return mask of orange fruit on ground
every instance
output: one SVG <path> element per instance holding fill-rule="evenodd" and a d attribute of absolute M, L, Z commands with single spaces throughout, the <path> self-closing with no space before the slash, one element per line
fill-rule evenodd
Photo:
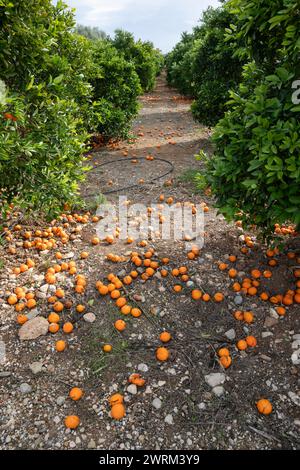
<path fill-rule="evenodd" d="M 180 285 L 174 285 L 173 289 L 174 291 L 174 292 L 178 293 L 182 291 L 182 286 Z"/>
<path fill-rule="evenodd" d="M 266 270 L 263 272 L 263 276 L 266 278 L 271 278 L 272 276 L 272 272 L 268 270 Z"/>
<path fill-rule="evenodd" d="M 168 349 L 167 349 L 163 347 L 159 347 L 156 351 L 156 357 L 158 360 L 162 362 L 166 361 L 169 357 L 169 353 Z"/>
<path fill-rule="evenodd" d="M 51 312 L 53 313 L 50 313 L 48 317 L 48 321 L 50 324 L 53 323 L 59 323 L 60 319 L 60 317 L 57 313 Z"/>
<path fill-rule="evenodd" d="M 127 275 L 129 276 L 125 276 L 123 280 L 124 284 L 126 285 L 130 285 L 132 283 L 132 279 L 131 276 Z"/>
<path fill-rule="evenodd" d="M 221 356 L 219 360 L 220 364 L 226 369 L 231 365 L 232 361 L 231 357 L 229 356 Z"/>
<path fill-rule="evenodd" d="M 138 308 L 132 308 L 131 310 L 131 314 L 132 316 L 137 318 L 141 316 L 142 313 L 140 309 Z"/>
<path fill-rule="evenodd" d="M 58 324 L 59 323 L 50 323 L 49 328 L 48 327 L 49 332 L 50 332 L 54 334 L 58 331 L 59 331 L 59 327 L 60 328 Z"/>
<path fill-rule="evenodd" d="M 124 305 L 121 309 L 121 313 L 125 315 L 126 315 L 130 314 L 132 307 L 128 305 Z"/>
<path fill-rule="evenodd" d="M 243 320 L 247 323 L 249 324 L 253 322 L 254 320 L 254 316 L 252 312 L 244 312 L 243 316 Z"/>
<path fill-rule="evenodd" d="M 224 295 L 221 293 L 217 293 L 214 295 L 214 299 L 216 302 L 220 302 L 224 300 Z"/>
<path fill-rule="evenodd" d="M 234 255 L 230 255 L 228 258 L 230 262 L 235 262 L 237 259 L 238 258 Z"/>
<path fill-rule="evenodd" d="M 115 328 L 119 331 L 121 331 L 125 330 L 126 326 L 126 324 L 123 320 L 119 319 L 121 320 L 117 320 L 114 324 Z"/>
<path fill-rule="evenodd" d="M 15 305 L 18 301 L 18 299 L 16 295 L 12 294 L 8 297 L 7 302 L 10 305 Z"/>
<path fill-rule="evenodd" d="M 172 275 L 176 277 L 179 276 L 179 270 L 176 268 L 175 267 L 172 271 Z"/>
<path fill-rule="evenodd" d="M 228 356 L 230 356 L 230 351 L 226 348 L 221 348 L 218 352 L 219 357 Z"/>
<path fill-rule="evenodd" d="M 17 317 L 17 323 L 21 325 L 22 325 L 28 321 L 28 317 L 26 315 L 20 314 Z"/>
<path fill-rule="evenodd" d="M 71 322 L 67 322 L 63 325 L 63 329 L 64 333 L 69 334 L 73 331 L 74 327 L 72 323 Z"/>
<path fill-rule="evenodd" d="M 283 316 L 286 314 L 286 309 L 284 307 L 280 306 L 276 307 L 275 309 L 278 315 Z"/>
<path fill-rule="evenodd" d="M 282 298 L 282 303 L 287 306 L 292 305 L 293 303 L 293 298 L 291 296 L 285 295 L 283 299 Z"/>
<path fill-rule="evenodd" d="M 72 400 L 77 401 L 81 398 L 82 398 L 83 394 L 83 393 L 82 389 L 78 388 L 79 387 L 75 387 L 71 389 L 69 393 L 69 396 Z"/>
<path fill-rule="evenodd" d="M 64 290 L 62 289 L 57 289 L 55 292 L 55 296 L 59 298 L 63 298 L 65 295 Z"/>
<path fill-rule="evenodd" d="M 79 313 L 83 313 L 85 310 L 85 306 L 80 304 L 76 306 L 76 311 Z"/>
<path fill-rule="evenodd" d="M 189 252 L 187 255 L 188 259 L 193 260 L 197 257 L 196 256 L 193 252 Z"/>
<path fill-rule="evenodd" d="M 104 285 L 103 285 L 101 286 L 100 286 L 98 290 L 100 294 L 104 296 L 105 295 L 107 295 L 109 291 L 108 292 L 108 287 Z"/>
<path fill-rule="evenodd" d="M 161 333 L 159 338 L 160 338 L 161 341 L 165 343 L 169 342 L 171 339 L 171 334 L 165 331 Z"/>
<path fill-rule="evenodd" d="M 229 277 L 231 278 L 235 278 L 237 275 L 237 270 L 232 268 L 232 270 L 231 268 L 228 272 Z"/>
<path fill-rule="evenodd" d="M 269 299 L 269 295 L 266 293 L 264 292 L 260 294 L 260 296 L 261 300 L 266 301 Z"/>
<path fill-rule="evenodd" d="M 253 347 L 255 347 L 257 345 L 257 341 L 255 337 L 253 336 L 247 336 L 246 338 L 246 342 L 248 346 Z"/>
<path fill-rule="evenodd" d="M 218 266 L 221 271 L 223 271 L 227 269 L 228 265 L 225 263 L 220 263 L 219 266 Z"/>
<path fill-rule="evenodd" d="M 239 321 L 243 321 L 244 320 L 244 316 L 243 312 L 240 311 L 242 310 L 237 310 L 233 315 L 235 319 Z"/>
<path fill-rule="evenodd" d="M 257 279 L 261 277 L 261 272 L 257 269 L 253 269 L 251 272 L 251 276 L 255 279 Z"/>
<path fill-rule="evenodd" d="M 66 342 L 62 340 L 59 340 L 57 341 L 55 346 L 57 351 L 59 352 L 63 352 L 66 348 Z"/>
<path fill-rule="evenodd" d="M 92 244 L 94 245 L 98 245 L 100 243 L 100 239 L 97 237 L 93 237 L 91 241 Z"/>
<path fill-rule="evenodd" d="M 80 257 L 81 259 L 85 259 L 88 258 L 89 254 L 88 252 L 84 251 L 82 253 L 81 251 Z"/>
<path fill-rule="evenodd" d="M 110 293 L 112 299 L 118 299 L 121 295 L 120 291 L 116 289 L 112 291 L 111 294 Z"/>
<path fill-rule="evenodd" d="M 103 350 L 103 351 L 107 353 L 112 351 L 112 346 L 109 344 L 105 344 L 105 346 L 104 344 L 102 348 Z"/>
<path fill-rule="evenodd" d="M 257 288 L 255 287 L 250 287 L 247 292 L 249 296 L 250 295 L 253 296 L 257 294 Z"/>
<path fill-rule="evenodd" d="M 265 399 L 260 399 L 256 404 L 258 411 L 262 414 L 267 415 L 271 414 L 271 413 L 273 409 L 272 405 L 269 400 Z"/>
<path fill-rule="evenodd" d="M 235 292 L 239 292 L 241 289 L 241 285 L 237 282 L 235 282 L 232 287 Z"/>
<path fill-rule="evenodd" d="M 121 403 L 120 403 L 112 406 L 111 411 L 111 417 L 114 419 L 118 420 L 122 419 L 125 415 L 125 408 L 123 404 Z"/>
<path fill-rule="evenodd" d="M 129 382 L 134 384 L 138 386 L 138 387 L 142 387 L 144 386 L 146 381 L 142 378 L 140 374 L 136 373 L 132 374 L 131 374 L 128 380 L 129 380 Z"/>
<path fill-rule="evenodd" d="M 70 429 L 75 429 L 79 426 L 80 422 L 80 420 L 78 416 L 74 415 L 69 415 L 71 416 L 67 416 L 64 421 L 66 427 Z"/>
<path fill-rule="evenodd" d="M 237 348 L 240 350 L 246 350 L 248 346 L 247 342 L 244 340 L 239 340 L 237 344 Z"/>
<path fill-rule="evenodd" d="M 58 302 L 55 302 L 53 306 L 53 310 L 58 313 L 61 312 L 62 312 L 63 308 L 64 310 L 64 306 L 60 301 L 56 301 Z"/>
<path fill-rule="evenodd" d="M 210 299 L 211 298 L 209 294 L 205 293 L 202 297 L 202 300 L 206 302 L 208 302 Z"/>
<path fill-rule="evenodd" d="M 115 393 L 117 394 L 113 394 L 109 399 L 109 403 L 111 407 L 117 404 L 122 404 L 124 400 L 124 397 L 119 393 Z"/>
<path fill-rule="evenodd" d="M 191 294 L 193 299 L 196 300 L 201 299 L 202 295 L 202 292 L 200 290 L 196 289 L 195 288 L 192 292 L 192 294 Z"/>
<path fill-rule="evenodd" d="M 125 297 L 119 297 L 116 301 L 116 306 L 120 308 L 124 306 L 125 304 L 126 306 L 127 300 Z"/>

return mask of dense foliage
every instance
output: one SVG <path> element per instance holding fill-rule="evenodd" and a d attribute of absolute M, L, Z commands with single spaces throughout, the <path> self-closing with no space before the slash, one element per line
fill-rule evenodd
<path fill-rule="evenodd" d="M 217 198 L 217 203 L 223 213 L 229 218 L 242 218 L 247 225 L 253 224 L 261 227 L 266 235 L 273 232 L 275 223 L 294 222 L 300 227 L 300 105 L 292 101 L 294 81 L 300 78 L 300 15 L 299 2 L 295 0 L 262 0 L 255 2 L 248 0 L 231 0 L 227 6 L 237 17 L 236 23 L 229 32 L 229 39 L 239 45 L 238 52 L 239 56 L 248 57 L 249 62 L 244 68 L 243 79 L 237 92 L 231 92 L 230 109 L 216 127 L 214 138 L 216 149 L 214 157 L 210 160 L 208 179 Z"/>
<path fill-rule="evenodd" d="M 93 46 L 93 69 L 91 81 L 93 88 L 94 113 L 97 130 L 101 135 L 107 138 L 116 137 L 126 137 L 131 124 L 132 119 L 137 114 L 138 108 L 138 104 L 137 97 L 142 91 L 139 78 L 132 63 L 126 60 L 109 41 L 96 41 Z"/>
<path fill-rule="evenodd" d="M 84 155 L 89 135 L 93 133 L 100 134 L 105 139 L 126 137 L 131 123 L 138 110 L 138 96 L 142 91 L 141 81 L 145 89 L 153 85 L 153 70 L 157 71 L 157 66 L 152 70 L 144 68 L 142 74 L 132 58 L 126 57 L 125 53 L 113 45 L 111 40 L 100 34 L 100 39 L 95 38 L 96 30 L 92 30 L 92 40 L 87 38 L 87 30 L 75 29 L 74 13 L 61 0 L 55 5 L 49 0 L 0 0 L 0 78 L 2 97 L 0 101 L 0 190 L 1 198 L 0 211 L 4 211 L 7 204 L 14 202 L 27 209 L 41 209 L 54 214 L 66 202 L 71 202 L 77 198 L 77 183 L 83 179 L 85 170 Z M 160 56 L 150 43 L 137 43 L 135 48 L 143 50 L 144 58 Z M 140 65 L 144 66 L 140 55 Z"/>
<path fill-rule="evenodd" d="M 159 73 L 164 63 L 162 55 L 158 49 L 155 49 L 152 43 L 148 41 L 144 42 L 140 40 L 135 41 L 132 34 L 122 30 L 117 30 L 112 43 L 117 50 L 124 56 L 125 60 L 132 63 L 139 77 L 143 91 L 147 92 L 152 90 L 154 86 L 156 77 Z"/>
<path fill-rule="evenodd" d="M 168 56 L 166 60 L 168 82 L 182 93 L 193 98 L 192 112 L 195 118 L 203 124 L 213 126 L 224 114 L 229 96 L 229 90 L 236 88 L 241 78 L 242 66 L 242 58 L 233 55 L 237 44 L 225 42 L 225 33 L 236 17 L 224 7 L 215 9 L 211 8 L 204 12 L 200 26 L 195 27 L 192 34 L 183 34 L 182 39 Z"/>

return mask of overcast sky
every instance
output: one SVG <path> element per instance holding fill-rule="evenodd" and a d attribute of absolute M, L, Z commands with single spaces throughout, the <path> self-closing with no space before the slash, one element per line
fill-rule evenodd
<path fill-rule="evenodd" d="M 201 15 L 201 12 L 209 6 L 219 6 L 218 0 L 64 0 L 71 7 L 76 8 L 76 17 L 78 23 L 91 26 L 96 26 L 103 30 L 108 34 L 112 35 L 115 29 L 120 28 L 133 32 L 137 39 L 150 40 L 164 52 L 168 52 L 179 41 L 182 31 L 191 31 L 192 27 L 196 25 Z"/>

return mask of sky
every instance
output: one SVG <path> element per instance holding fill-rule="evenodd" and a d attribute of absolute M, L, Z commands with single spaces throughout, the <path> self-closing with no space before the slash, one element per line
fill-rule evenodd
<path fill-rule="evenodd" d="M 64 0 L 71 7 L 76 8 L 76 15 L 77 23 L 90 26 L 96 26 L 103 30 L 109 35 L 113 35 L 114 30 L 118 28 L 124 29 L 134 33 L 136 39 L 150 40 L 165 53 L 171 50 L 179 40 L 183 31 L 191 31 L 193 27 L 197 24 L 203 10 L 210 6 L 214 7 L 219 6 L 218 0 Z"/>

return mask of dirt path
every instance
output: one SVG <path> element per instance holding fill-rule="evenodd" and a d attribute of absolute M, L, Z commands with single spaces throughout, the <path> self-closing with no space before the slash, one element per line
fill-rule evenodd
<path fill-rule="evenodd" d="M 250 275 L 251 269 L 272 270 L 272 280 L 262 277 L 259 289 L 273 295 L 295 287 L 292 268 L 296 261 L 283 254 L 276 256 L 278 265 L 270 269 L 265 253 L 252 235 L 253 246 L 243 255 L 240 250 L 244 246 L 242 229 L 228 224 L 212 209 L 209 197 L 197 192 L 191 180 L 192 170 L 200 167 L 194 156 L 201 149 L 209 151 L 209 131 L 193 122 L 188 103 L 166 87 L 164 77 L 160 77 L 154 92 L 141 98 L 142 109 L 132 131 L 137 139 L 110 149 L 106 148 L 92 154 L 90 161 L 94 166 L 83 189 L 83 194 L 94 209 L 96 195 L 136 184 L 134 188 L 107 195 L 108 200 L 116 202 L 120 193 L 133 203 L 156 204 L 161 193 L 177 202 L 206 203 L 210 209 L 205 215 L 205 246 L 196 260 L 188 260 L 184 241 L 150 240 L 145 248 L 119 240 L 111 246 L 104 242 L 92 247 L 91 240 L 95 233 L 95 227 L 92 223 L 70 225 L 64 228 L 71 234 L 70 242 L 50 252 L 35 253 L 23 249 L 20 234 L 15 234 L 10 244 L 16 247 L 16 254 L 8 256 L 5 247 L 1 248 L 4 265 L 0 272 L 0 336 L 6 347 L 6 356 L 0 367 L 0 448 L 85 449 L 240 449 L 299 448 L 299 369 L 291 360 L 292 353 L 299 348 L 299 306 L 290 306 L 285 317 L 279 317 L 271 304 L 260 300 L 258 296 L 240 295 L 232 291 L 233 281 L 217 267 L 221 261 L 236 269 L 239 282 Z M 7 294 L 22 283 L 29 290 L 37 293 L 38 306 L 30 315 L 48 316 L 51 310 L 46 298 L 57 289 L 51 285 L 45 288 L 44 271 L 56 263 L 54 253 L 59 249 L 66 261 L 76 261 L 77 272 L 86 276 L 87 287 L 83 295 L 74 293 L 74 278 L 61 273 L 57 274 L 59 286 L 65 289 L 65 299 L 73 302 L 72 308 L 61 314 L 63 321 L 70 320 L 75 324 L 74 332 L 67 337 L 68 347 L 62 354 L 55 351 L 55 340 L 67 338 L 60 330 L 56 335 L 47 334 L 34 340 L 19 342 L 14 308 L 6 304 Z M 139 277 L 126 287 L 126 296 L 143 311 L 140 318 L 126 317 L 127 328 L 120 334 L 112 324 L 122 316 L 112 300 L 101 297 L 95 288 L 95 281 L 103 280 L 112 271 L 122 279 L 136 267 L 130 262 L 129 251 L 143 253 L 152 247 L 156 251 L 153 259 L 170 258 L 168 277 L 163 278 L 157 273 L 145 282 Z M 127 417 L 120 421 L 113 421 L 109 415 L 108 397 L 115 392 L 124 393 Z M 156 348 L 160 346 L 159 334 L 166 329 L 173 338 L 167 346 L 170 352 L 170 360 L 160 363 L 155 358 Z M 213 296 L 218 291 L 225 295 L 221 303 L 191 300 L 191 292 L 195 287 Z M 29 256 L 35 260 L 36 267 L 17 278 L 10 270 Z M 259 415 L 254 404 L 263 396 L 272 402 L 275 411 L 269 416 Z M 216 353 L 223 345 L 231 350 L 232 366 L 225 370 L 219 364 Z M 235 343 L 248 335 L 255 335 L 258 345 L 243 352 L 236 350 Z M 82 422 L 76 431 L 65 430 L 64 417 L 70 414 L 77 414 Z M 253 312 L 255 320 L 252 324 L 237 321 L 232 314 L 238 309 Z M 132 373 L 140 373 L 147 381 L 143 388 L 129 387 L 128 378 Z M 180 265 L 188 268 L 189 282 L 176 279 L 169 272 Z M 84 397 L 76 403 L 68 398 L 69 390 L 76 385 L 84 390 Z M 87 312 L 95 315 L 91 324 L 74 310 L 77 304 L 83 304 Z M 114 264 L 105 258 L 109 252 L 125 257 L 123 262 Z M 150 182 L 170 169 L 170 165 L 159 158 L 172 163 L 175 170 L 164 178 Z M 101 348 L 106 342 L 113 345 L 112 353 L 104 354 Z M 90 252 L 87 261 L 79 258 L 83 250 Z M 183 290 L 176 294 L 173 289 L 175 284 L 182 284 Z M 237 262 L 230 263 L 228 255 L 237 255 Z M 100 167 L 103 162 L 116 162 L 111 165 Z M 291 251 L 296 252 L 295 245 L 291 243 Z M 80 225 L 83 231 L 74 230 Z"/>

